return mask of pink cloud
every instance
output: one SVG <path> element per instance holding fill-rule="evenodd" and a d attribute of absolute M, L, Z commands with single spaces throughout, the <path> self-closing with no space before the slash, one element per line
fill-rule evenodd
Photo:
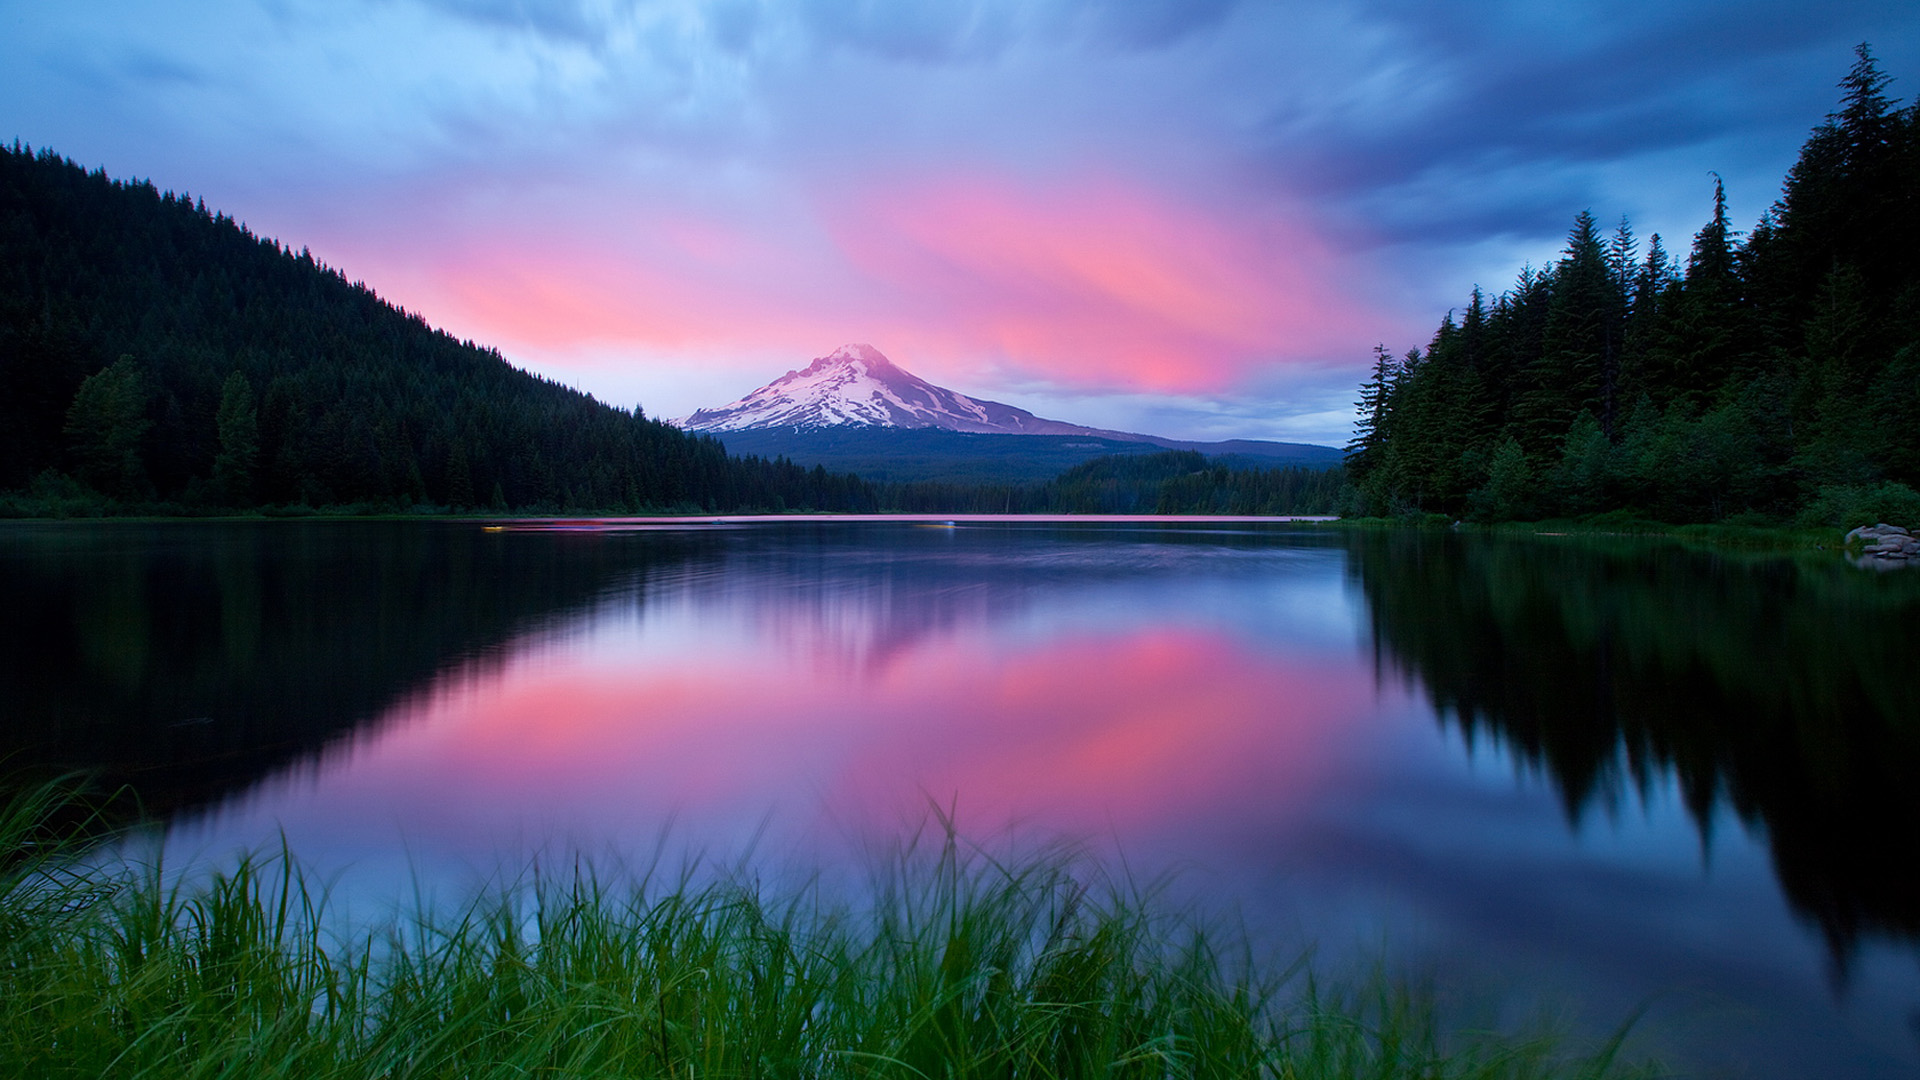
<path fill-rule="evenodd" d="M 1220 390 L 1258 364 L 1340 347 L 1370 316 L 1338 291 L 1335 255 L 1300 223 L 1203 210 L 1112 180 L 1085 180 L 1035 191 L 988 178 L 887 189 L 835 214 L 835 235 L 853 263 L 892 290 L 921 320 L 953 338 L 1059 383 L 1184 391 Z"/>
<path fill-rule="evenodd" d="M 977 393 L 996 371 L 1073 389 L 1212 393 L 1229 389 L 1270 363 L 1311 362 L 1356 350 L 1379 319 L 1342 289 L 1343 259 L 1302 220 L 1172 197 L 1149 187 L 1106 177 L 1080 177 L 1033 185 L 989 175 L 932 179 L 868 176 L 775 212 L 746 204 L 669 202 L 604 191 L 561 206 L 532 202 L 472 233 L 473 207 L 421 207 L 425 220 L 348 253 L 392 297 L 467 337 L 543 351 L 630 346 L 636 353 L 789 354 L 796 362 L 848 340 L 869 340 L 909 367 L 919 363 Z"/>

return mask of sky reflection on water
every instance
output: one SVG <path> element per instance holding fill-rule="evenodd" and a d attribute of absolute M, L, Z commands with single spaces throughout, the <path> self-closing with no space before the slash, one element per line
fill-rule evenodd
<path fill-rule="evenodd" d="M 929 803 L 956 807 L 962 830 L 992 845 L 1009 837 L 1081 839 L 1145 877 L 1177 870 L 1173 894 L 1241 915 L 1260 942 L 1284 952 L 1311 941 L 1335 968 L 1376 957 L 1439 974 L 1453 1007 L 1498 1023 L 1544 995 L 1598 1031 L 1649 1004 L 1637 1045 L 1740 1075 L 1900 1075 L 1920 1064 L 1910 1018 L 1920 999 L 1912 946 L 1865 938 L 1838 991 L 1822 933 L 1784 900 L 1763 832 L 1723 809 L 1703 836 L 1671 771 L 1642 791 L 1608 787 L 1596 806 L 1570 815 L 1564 779 L 1490 729 L 1441 721 L 1417 670 L 1380 648 L 1352 550 L 1325 537 L 1272 530 L 1101 530 L 1006 526 L 943 530 L 897 525 L 750 528 L 606 579 L 594 598 L 455 663 L 345 738 L 229 798 L 175 819 L 168 842 L 181 857 L 273 845 L 279 833 L 361 910 L 416 886 L 448 898 L 482 877 L 573 849 L 628 863 L 699 849 L 724 862 L 751 848 L 766 866 L 830 867 L 925 820 Z M 540 537 L 547 544 L 652 544 L 653 537 Z M 572 548 L 618 569 L 626 547 Z"/>
<path fill-rule="evenodd" d="M 1333 780 L 1333 751 L 1375 712 L 1375 691 L 1336 550 L 1173 551 L 1145 542 L 1098 551 L 1075 542 L 1013 552 L 1001 544 L 955 552 L 948 536 L 899 533 L 883 548 L 767 550 L 615 592 L 572 620 L 443 676 L 314 773 L 244 800 L 247 818 L 274 819 L 330 848 L 348 823 L 364 835 L 341 849 L 372 848 L 381 829 L 404 830 L 416 858 L 442 852 L 473 860 L 542 838 L 630 846 L 650 841 L 669 820 L 687 841 L 729 852 L 769 828 L 783 846 L 834 847 L 878 837 L 925 816 L 930 801 L 958 808 L 963 827 L 983 838 L 1014 827 L 1134 847 L 1152 835 L 1185 836 L 1232 808 L 1283 816 Z M 178 827 L 212 844 L 247 832 L 231 807 L 213 814 L 222 824 Z"/>

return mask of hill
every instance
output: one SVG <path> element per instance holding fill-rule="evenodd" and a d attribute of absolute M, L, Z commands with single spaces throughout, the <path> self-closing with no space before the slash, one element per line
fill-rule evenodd
<path fill-rule="evenodd" d="M 871 490 L 856 479 L 766 460 L 730 458 L 721 444 L 512 367 L 498 352 L 435 329 L 309 255 L 253 234 L 233 219 L 145 181 L 124 182 L 17 144 L 0 148 L 0 491 L 31 489 L 16 505 L 61 499 L 162 512 L 265 505 L 480 506 L 519 510 L 872 508 Z"/>

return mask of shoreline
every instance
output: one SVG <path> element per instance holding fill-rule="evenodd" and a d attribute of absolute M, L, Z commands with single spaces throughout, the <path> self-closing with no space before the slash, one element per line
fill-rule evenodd
<path fill-rule="evenodd" d="M 0 528 L 87 524 L 225 524 L 295 522 L 424 522 L 477 524 L 491 531 L 663 531 L 801 524 L 909 524 L 938 527 L 996 524 L 1278 525 L 1360 532 L 1446 532 L 1492 537 L 1594 540 L 1664 540 L 1699 549 L 1760 554 L 1849 556 L 1844 530 L 1837 527 L 1714 523 L 1677 524 L 1610 514 L 1590 518 L 1486 523 L 1447 519 L 1444 515 L 1390 518 L 1310 514 L 1276 515 L 1010 513 L 789 512 L 606 514 L 527 514 L 472 512 L 393 512 L 365 513 L 326 509 L 288 512 L 261 511 L 214 515 L 114 515 L 51 517 L 0 517 Z"/>

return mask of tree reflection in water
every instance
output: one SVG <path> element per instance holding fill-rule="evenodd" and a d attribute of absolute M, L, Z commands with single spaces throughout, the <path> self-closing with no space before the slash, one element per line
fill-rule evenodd
<path fill-rule="evenodd" d="M 1489 738 L 1553 778 L 1571 820 L 1648 794 L 1670 773 L 1677 780 L 1709 854 L 1716 807 L 1725 807 L 1766 836 L 1777 878 L 1794 909 L 1820 926 L 1840 978 L 1863 935 L 1920 943 L 1920 876 L 1913 867 L 1920 812 L 1920 679 L 1914 665 L 1920 614 L 1920 574 L 1867 574 L 1830 559 L 1761 558 L 1701 552 L 1661 542 L 1479 537 L 1404 532 L 1354 536 L 1350 569 L 1371 614 L 1377 662 L 1417 681 L 1442 717 L 1470 742 Z"/>
<path fill-rule="evenodd" d="M 502 643 L 552 624 L 615 588 L 643 592 L 650 575 L 711 553 L 711 538 L 692 533 L 655 537 L 642 546 L 595 535 L 499 536 L 468 523 L 268 522 L 221 525 L 200 522 L 12 526 L 0 548 L 0 733 L 0 753 L 11 765 L 86 769 L 109 791 L 126 787 L 145 813 L 165 816 L 185 807 L 211 804 L 283 766 L 314 764 L 324 749 L 358 733 L 455 664 L 484 659 Z"/>

